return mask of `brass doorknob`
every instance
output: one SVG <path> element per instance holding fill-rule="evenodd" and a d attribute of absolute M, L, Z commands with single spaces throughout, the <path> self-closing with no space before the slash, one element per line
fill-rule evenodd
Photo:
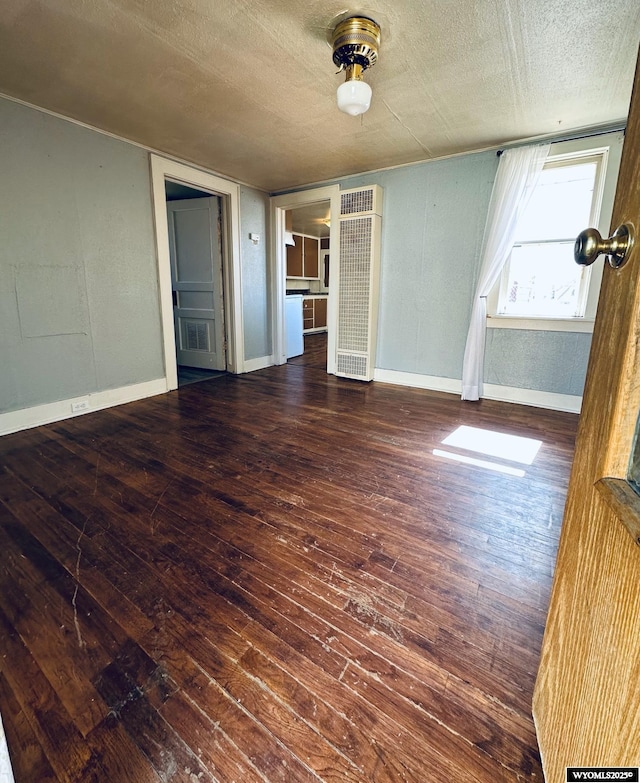
<path fill-rule="evenodd" d="M 614 268 L 620 268 L 624 263 L 628 254 L 633 246 L 634 238 L 633 227 L 629 222 L 619 226 L 609 239 L 604 239 L 596 228 L 589 228 L 581 232 L 576 240 L 574 248 L 574 257 L 577 264 L 590 266 L 597 259 L 600 254 L 607 254 L 609 265 Z"/>

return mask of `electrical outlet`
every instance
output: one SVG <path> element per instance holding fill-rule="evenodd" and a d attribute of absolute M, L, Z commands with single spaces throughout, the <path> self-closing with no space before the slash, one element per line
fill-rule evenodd
<path fill-rule="evenodd" d="M 71 404 L 71 409 L 73 413 L 83 412 L 89 410 L 90 404 L 88 399 L 83 399 L 85 400 L 78 401 Z"/>

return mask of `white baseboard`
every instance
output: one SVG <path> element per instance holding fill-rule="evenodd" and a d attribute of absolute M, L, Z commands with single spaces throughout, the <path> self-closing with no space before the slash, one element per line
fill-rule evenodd
<path fill-rule="evenodd" d="M 244 366 L 243 373 L 251 372 L 267 368 L 274 365 L 274 356 L 264 356 L 244 361 Z"/>
<path fill-rule="evenodd" d="M 580 413 L 582 397 L 485 383 L 483 398 L 574 413 Z M 462 389 L 461 380 L 381 369 L 374 369 L 374 381 L 444 392 L 460 395 Z"/>
<path fill-rule="evenodd" d="M 166 379 L 162 378 L 151 381 L 84 395 L 78 397 L 0 414 L 0 436 L 77 416 L 168 392 Z M 575 413 L 580 413 L 582 397 L 490 384 L 485 384 L 483 397 L 490 399 Z M 375 369 L 374 381 L 457 394 L 461 394 L 461 380 L 381 369 Z M 273 357 L 266 356 L 244 362 L 244 372 L 251 372 L 274 365 Z M 72 404 L 85 401 L 89 403 L 88 409 L 72 412 Z"/>
<path fill-rule="evenodd" d="M 167 383 L 165 377 L 155 380 L 104 391 L 92 393 L 69 399 L 0 414 L 0 436 L 19 431 L 70 418 L 167 392 Z M 72 405 L 88 401 L 88 408 L 81 411 L 72 411 Z"/>
<path fill-rule="evenodd" d="M 485 383 L 483 397 L 489 399 L 507 402 L 511 402 L 530 406 L 575 413 L 580 413 L 582 401 L 582 397 L 578 396 L 547 392 Z"/>
<path fill-rule="evenodd" d="M 450 393 L 461 395 L 461 381 L 455 379 L 389 370 L 375 368 L 373 380 L 381 382 Z"/>

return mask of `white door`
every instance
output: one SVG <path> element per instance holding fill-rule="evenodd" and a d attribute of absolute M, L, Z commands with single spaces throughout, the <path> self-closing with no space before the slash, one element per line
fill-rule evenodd
<path fill-rule="evenodd" d="M 215 370 L 226 370 L 224 315 L 222 277 L 221 199 L 217 195 L 212 197 L 172 201 L 167 203 L 177 360 L 178 365 Z"/>

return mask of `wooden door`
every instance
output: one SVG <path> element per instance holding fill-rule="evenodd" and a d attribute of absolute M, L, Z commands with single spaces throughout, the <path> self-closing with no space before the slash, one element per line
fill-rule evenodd
<path fill-rule="evenodd" d="M 327 297 L 322 298 L 318 298 L 314 300 L 314 328 L 327 327 Z"/>
<path fill-rule="evenodd" d="M 226 370 L 222 268 L 221 197 L 214 197 L 172 201 L 167 203 L 172 282 L 174 302 L 174 318 L 177 360 L 178 365 L 215 370 Z"/>
<path fill-rule="evenodd" d="M 304 237 L 304 278 L 318 278 L 318 240 L 308 237 Z"/>
<path fill-rule="evenodd" d="M 301 236 L 293 234 L 293 238 L 295 245 L 286 245 L 287 269 L 287 277 L 303 277 L 303 239 Z"/>
<path fill-rule="evenodd" d="M 534 698 L 533 710 L 547 783 L 565 782 L 565 766 L 640 766 L 640 547 L 629 529 L 640 523 L 640 500 L 625 481 L 640 405 L 640 237 L 636 237 L 636 245 L 625 266 L 618 270 L 606 267 L 597 315 L 581 417 L 551 601 Z M 630 221 L 640 230 L 640 78 L 637 71 L 612 221 L 612 227 Z"/>

